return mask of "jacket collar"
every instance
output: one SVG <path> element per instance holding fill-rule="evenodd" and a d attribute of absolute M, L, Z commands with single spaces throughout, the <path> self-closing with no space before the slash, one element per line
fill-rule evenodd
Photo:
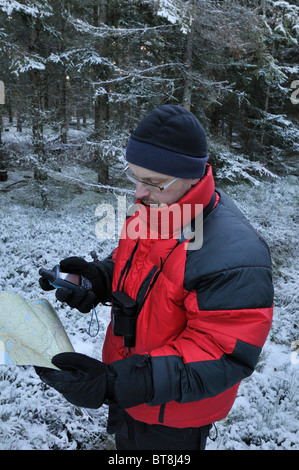
<path fill-rule="evenodd" d="M 177 202 L 168 206 L 158 207 L 146 206 L 138 199 L 133 206 L 135 213 L 127 222 L 127 236 L 132 238 L 153 239 L 159 239 L 178 238 L 184 227 L 188 224 L 208 206 L 215 192 L 215 185 L 211 166 L 207 163 L 206 172 L 203 178 L 193 187 Z M 132 208 L 130 212 L 132 215 Z"/>

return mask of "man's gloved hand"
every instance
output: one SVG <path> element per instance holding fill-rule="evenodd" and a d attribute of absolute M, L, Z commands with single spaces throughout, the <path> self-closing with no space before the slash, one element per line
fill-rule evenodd
<path fill-rule="evenodd" d="M 52 358 L 52 363 L 61 370 L 47 368 L 35 367 L 37 373 L 43 382 L 54 388 L 59 392 L 71 403 L 77 406 L 89 408 L 99 408 L 103 403 L 106 398 L 107 382 L 107 366 L 103 363 L 94 359 L 78 353 L 60 353 Z"/>
<path fill-rule="evenodd" d="M 41 380 L 58 391 L 71 403 L 77 406 L 89 408 L 98 408 L 103 404 L 106 399 L 116 401 L 124 408 L 128 408 L 149 401 L 152 395 L 152 386 L 150 366 L 148 356 L 134 355 L 123 360 L 116 361 L 107 365 L 95 359 L 79 353 L 60 353 L 52 358 L 52 362 L 59 370 L 37 367 L 35 369 Z"/>
<path fill-rule="evenodd" d="M 65 288 L 60 288 L 56 290 L 56 297 L 59 301 L 67 303 L 71 308 L 76 308 L 83 313 L 87 313 L 95 306 L 105 298 L 106 290 L 104 278 L 100 271 L 94 264 L 94 262 L 88 262 L 82 258 L 76 257 L 69 257 L 60 262 L 60 271 L 76 274 L 80 274 L 90 281 L 92 285 L 92 290 L 89 290 L 83 287 L 73 290 Z M 54 289 L 46 278 L 41 277 L 39 280 L 39 284 L 43 290 L 48 291 Z"/>

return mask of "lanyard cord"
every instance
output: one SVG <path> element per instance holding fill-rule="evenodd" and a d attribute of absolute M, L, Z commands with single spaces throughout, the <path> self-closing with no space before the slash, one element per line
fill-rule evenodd
<path fill-rule="evenodd" d="M 100 325 L 96 309 L 93 304 L 92 311 L 92 312 L 91 316 L 87 333 L 88 333 L 90 337 L 95 338 L 98 334 L 100 329 Z M 94 321 L 96 322 L 96 332 L 93 334 L 91 334 L 91 328 Z"/>

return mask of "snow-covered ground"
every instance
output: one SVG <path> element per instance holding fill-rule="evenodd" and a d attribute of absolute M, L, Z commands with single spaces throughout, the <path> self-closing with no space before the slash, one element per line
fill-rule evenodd
<path fill-rule="evenodd" d="M 244 183 L 230 187 L 228 191 L 268 242 L 273 253 L 275 281 L 275 309 L 273 325 L 256 370 L 253 375 L 242 383 L 234 407 L 226 419 L 216 424 L 218 436 L 215 442 L 208 439 L 207 450 L 299 450 L 299 396 L 298 391 L 299 355 L 291 349 L 292 342 L 298 340 L 298 252 L 296 248 L 297 225 L 296 200 L 298 179 L 294 176 L 287 176 L 275 179 L 265 176 L 265 180 L 256 185 Z M 81 256 L 91 261 L 90 251 L 96 249 L 101 257 L 108 255 L 115 245 L 117 240 L 99 241 L 95 235 L 96 216 L 94 211 L 98 204 L 105 202 L 117 205 L 116 194 L 99 193 L 72 185 L 66 181 L 51 178 L 43 182 L 42 187 L 34 180 L 29 170 L 17 172 L 10 172 L 8 181 L 0 184 L 0 291 L 10 291 L 18 293 L 27 299 L 46 297 L 55 307 L 76 350 L 100 359 L 102 345 L 110 314 L 109 307 L 99 306 L 97 309 L 101 332 L 94 338 L 88 335 L 90 315 L 80 313 L 56 301 L 53 292 L 45 293 L 40 290 L 38 282 L 38 271 L 41 266 L 52 267 L 62 259 L 71 255 Z M 113 438 L 106 433 L 107 406 L 97 410 L 79 409 L 70 404 L 59 394 L 45 386 L 36 375 L 33 367 L 0 366 L 0 450 L 39 449 L 43 450 L 104 449 L 114 449 Z M 81 174 L 79 167 L 68 170 L 71 174 L 91 181 L 95 176 L 92 172 Z M 10 184 L 20 180 L 7 191 L 1 191 Z M 210 436 L 215 437 L 215 428 Z"/>

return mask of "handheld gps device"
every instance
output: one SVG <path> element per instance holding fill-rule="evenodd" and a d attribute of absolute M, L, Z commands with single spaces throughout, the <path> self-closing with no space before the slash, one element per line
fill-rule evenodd
<path fill-rule="evenodd" d="M 56 265 L 52 270 L 48 270 L 44 268 L 40 268 L 39 273 L 43 278 L 47 279 L 49 283 L 56 289 L 61 288 L 67 288 L 73 290 L 75 290 L 80 287 L 83 287 L 89 290 L 93 289 L 90 281 L 84 277 L 78 274 L 66 273 L 60 271 L 60 266 Z"/>

